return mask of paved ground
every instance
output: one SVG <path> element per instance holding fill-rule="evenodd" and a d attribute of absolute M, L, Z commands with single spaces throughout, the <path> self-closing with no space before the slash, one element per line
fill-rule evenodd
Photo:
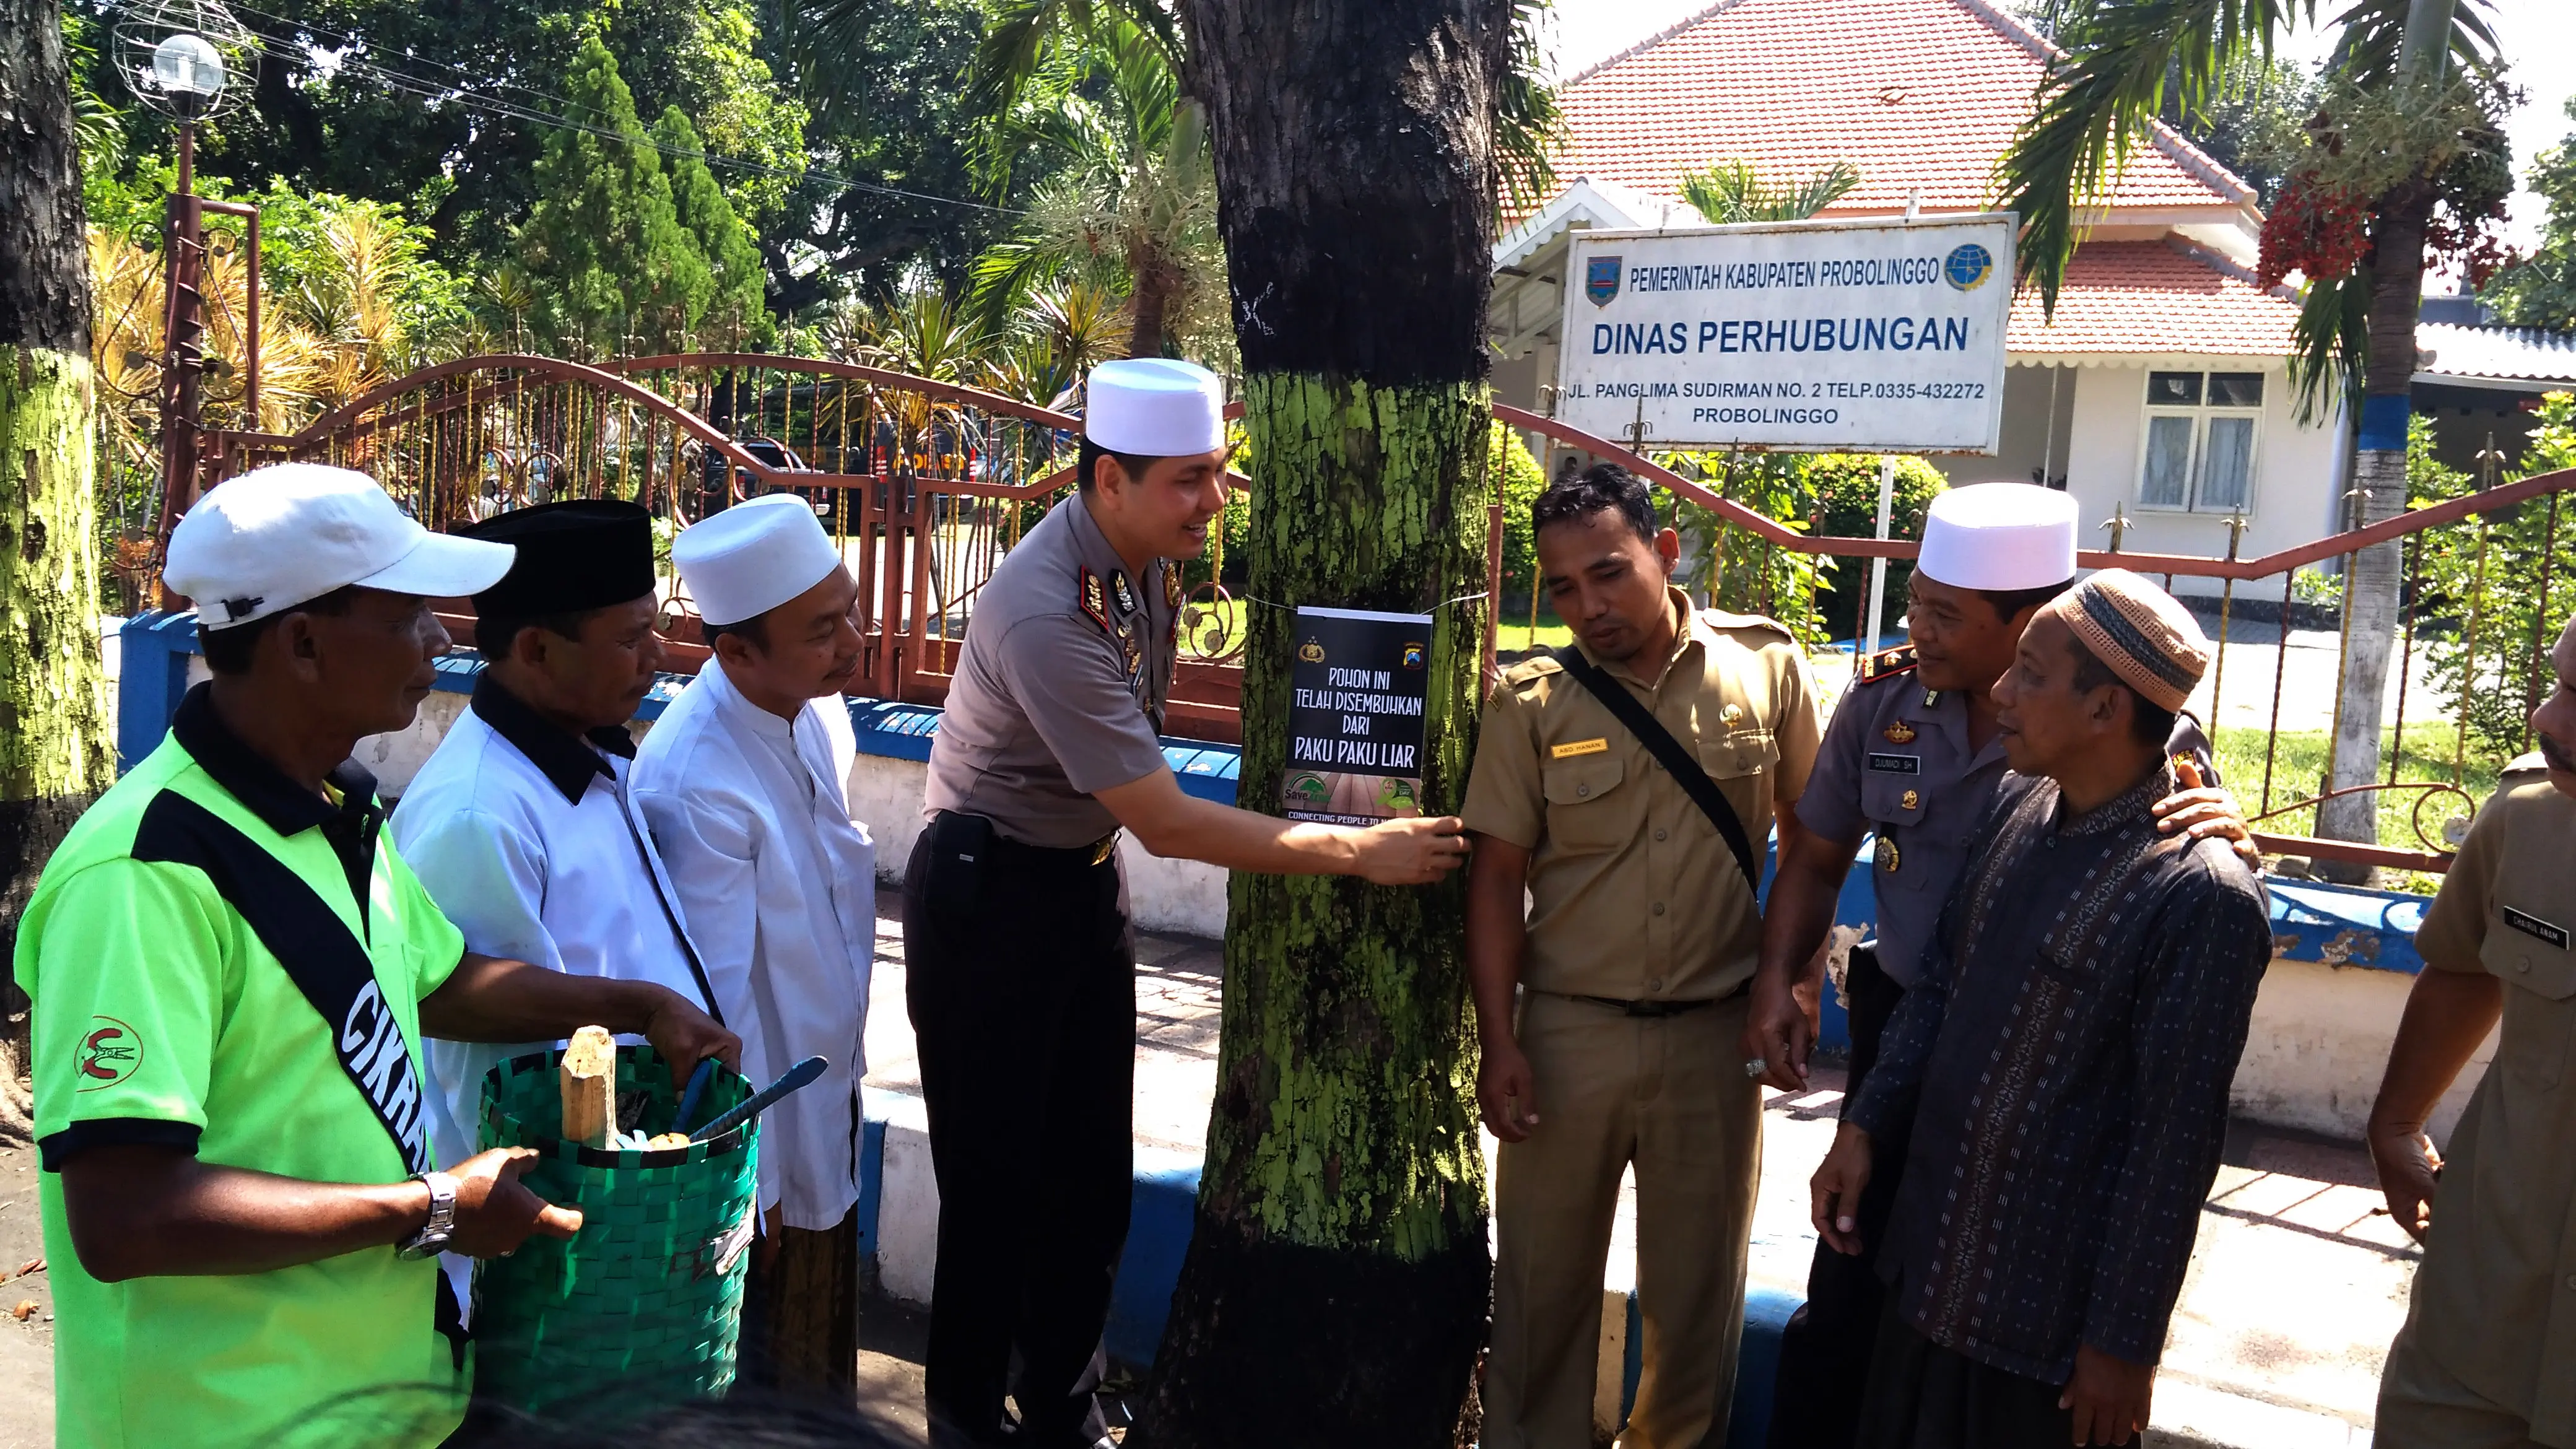
<path fill-rule="evenodd" d="M 2157 1420 L 2163 1443 L 2296 1449 L 2364 1446 L 2385 1345 L 2398 1327 L 2417 1255 L 2377 1206 L 2365 1156 L 2356 1148 L 2238 1124 L 2201 1223 L 2199 1245 L 2159 1380 Z M 1150 935 L 1140 940 L 1136 1116 L 1139 1142 L 1191 1151 L 1199 1147 L 1213 1084 L 1222 959 L 1215 943 Z M 52 1444 L 48 1364 L 52 1337 L 45 1273 L 18 1278 L 16 1268 L 39 1253 L 32 1149 L 0 1149 L 0 1311 L 29 1297 L 40 1305 L 27 1322 L 0 1321 L 0 1449 L 34 1449 Z M 1840 1075 L 1825 1068 L 1805 1096 L 1768 1095 L 1763 1183 L 1754 1226 L 1754 1279 L 1763 1286 L 1798 1292 L 1815 1240 L 1806 1223 L 1806 1178 L 1831 1138 Z M 919 1433 L 922 1317 L 900 1305 L 877 1300 L 863 1314 L 862 1382 L 869 1398 L 898 1424 Z M 869 1035 L 872 1086 L 917 1092 L 917 1069 L 904 1004 L 898 900 L 883 893 Z M 1633 1213 L 1624 1202 L 1611 1266 L 1614 1282 L 1630 1277 Z"/>

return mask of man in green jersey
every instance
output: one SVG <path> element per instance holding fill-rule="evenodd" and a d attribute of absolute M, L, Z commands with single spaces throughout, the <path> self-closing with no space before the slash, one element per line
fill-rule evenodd
<path fill-rule="evenodd" d="M 31 999 L 44 1232 L 57 1300 L 57 1436 L 64 1445 L 436 1444 L 462 1417 L 469 1359 L 437 1251 L 506 1255 L 533 1233 L 571 1237 L 580 1215 L 543 1202 L 516 1180 L 535 1154 L 493 1150 L 435 1170 L 424 1134 L 420 1037 L 506 1042 L 560 1038 L 588 1022 L 647 1036 L 683 1071 L 705 1056 L 737 1060 L 738 1041 L 662 986 L 573 976 L 470 953 L 387 840 L 372 777 L 348 757 L 359 738 L 408 725 L 449 642 L 428 602 L 489 587 L 510 565 L 510 547 L 428 534 L 364 474 L 295 463 L 252 472 L 211 490 L 173 532 L 164 577 L 200 603 L 201 642 L 214 679 L 190 691 L 162 745 L 91 807 L 49 862 L 21 925 L 15 972 Z"/>

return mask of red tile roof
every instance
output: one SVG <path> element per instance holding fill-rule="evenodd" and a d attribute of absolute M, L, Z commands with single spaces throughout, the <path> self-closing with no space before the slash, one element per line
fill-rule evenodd
<path fill-rule="evenodd" d="M 1804 179 L 1843 159 L 1860 169 L 1862 183 L 1826 214 L 1901 208 L 1918 186 L 1926 207 L 1952 210 L 1982 207 L 1995 197 L 1992 170 L 2030 109 L 2050 51 L 2047 42 L 1984 0 L 1723 0 L 1706 12 L 1570 80 L 1559 93 L 1570 137 L 1557 172 L 1612 180 L 1658 196 L 1676 196 L 1678 175 L 1720 161 L 1747 160 L 1768 180 Z M 2175 134 L 2159 127 L 2158 143 L 2135 150 L 2113 196 L 2113 206 L 2228 206 L 2253 199 L 2245 185 Z"/>
<path fill-rule="evenodd" d="M 2016 297 L 2008 324 L 2006 349 L 2012 354 L 2114 353 L 2284 357 L 2289 355 L 2298 304 L 2256 285 L 2248 273 L 2195 248 L 2169 242 L 2093 242 L 2081 246 L 2070 264 L 2052 322 L 2044 325 L 2038 292 L 2032 287 Z"/>

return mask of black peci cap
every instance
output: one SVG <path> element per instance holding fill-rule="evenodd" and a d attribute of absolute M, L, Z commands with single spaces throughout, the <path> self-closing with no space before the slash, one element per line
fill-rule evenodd
<path fill-rule="evenodd" d="M 522 619 L 622 604 L 652 593 L 656 587 L 650 514 L 638 504 L 614 500 L 570 500 L 515 510 L 454 531 L 462 537 L 514 545 L 518 551 L 511 569 L 496 585 L 473 596 L 477 614 L 489 618 Z"/>

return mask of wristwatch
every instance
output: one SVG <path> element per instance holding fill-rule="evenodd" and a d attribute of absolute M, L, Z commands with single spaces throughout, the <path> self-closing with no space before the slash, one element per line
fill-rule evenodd
<path fill-rule="evenodd" d="M 443 1250 L 452 1236 L 455 1222 L 455 1203 L 458 1181 L 453 1175 L 437 1171 L 425 1171 L 414 1176 L 428 1187 L 431 1199 L 428 1220 L 422 1228 L 398 1246 L 399 1256 L 405 1259 L 417 1259 L 432 1256 Z"/>

